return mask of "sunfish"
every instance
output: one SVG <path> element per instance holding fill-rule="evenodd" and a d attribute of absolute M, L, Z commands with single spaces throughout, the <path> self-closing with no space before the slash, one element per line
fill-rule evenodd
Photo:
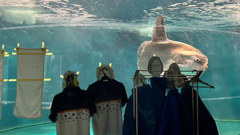
<path fill-rule="evenodd" d="M 150 41 L 145 41 L 139 46 L 137 54 L 137 65 L 139 70 L 146 70 L 148 66 L 148 62 L 153 55 L 159 56 L 164 66 L 164 70 L 167 70 L 170 65 L 171 64 L 172 64 L 174 60 L 175 62 L 179 66 L 181 70 L 201 70 L 204 72 L 203 73 L 207 70 L 208 58 L 200 51 L 192 46 L 185 43 L 169 40 L 166 36 L 166 34 L 164 24 L 164 20 L 162 16 L 163 15 L 158 15 L 154 24 L 152 32 L 152 40 Z M 142 72 L 142 74 L 149 75 L 149 73 L 147 72 Z M 182 72 L 182 74 L 189 75 L 191 74 Z"/>

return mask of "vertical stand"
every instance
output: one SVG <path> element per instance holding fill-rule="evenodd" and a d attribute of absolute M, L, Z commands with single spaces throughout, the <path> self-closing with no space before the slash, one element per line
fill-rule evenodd
<path fill-rule="evenodd" d="M 198 103 L 198 83 L 197 81 L 197 86 L 196 99 L 196 106 L 197 120 L 197 135 L 199 135 L 199 116 Z"/>
<path fill-rule="evenodd" d="M 135 89 L 136 85 L 134 83 L 133 96 L 133 115 L 135 122 L 135 124 L 137 124 L 136 117 L 136 87 Z M 137 131 L 137 125 L 136 127 L 136 133 Z M 139 135 L 137 134 L 135 133 L 135 135 Z"/>
<path fill-rule="evenodd" d="M 136 123 L 136 135 L 138 135 L 138 103 L 137 105 L 138 101 L 138 81 L 136 83 L 136 93 L 135 91 L 136 95 L 136 102 L 135 100 L 136 106 L 135 104 L 136 112 L 135 111 L 136 114 L 136 119 L 135 117 Z M 138 76 L 139 72 L 137 72 L 137 80 L 138 80 Z"/>
<path fill-rule="evenodd" d="M 195 125 L 194 124 L 194 88 L 193 90 L 194 86 L 194 83 L 192 81 L 192 114 L 193 128 L 193 135 L 194 135 L 195 131 L 194 130 Z"/>
<path fill-rule="evenodd" d="M 133 99 L 133 113 L 135 121 L 136 127 L 136 131 L 135 135 L 138 135 L 138 81 L 136 81 L 136 84 L 134 83 Z M 139 72 L 138 70 L 136 71 L 134 76 L 136 76 L 136 80 L 138 80 L 138 76 Z"/>
<path fill-rule="evenodd" d="M 198 89 L 199 85 L 198 87 L 198 82 L 196 82 L 197 86 L 196 87 L 197 89 L 196 94 L 196 98 L 195 96 L 196 100 L 196 116 L 197 126 L 196 124 L 197 128 L 196 135 L 199 135 L 199 114 L 198 99 Z M 192 113 L 193 127 L 193 135 L 195 135 L 195 131 L 194 130 L 195 125 L 194 118 L 195 120 L 194 115 L 195 106 L 194 103 L 195 105 L 194 98 L 194 88 L 193 90 L 194 86 L 194 82 L 192 80 Z"/>

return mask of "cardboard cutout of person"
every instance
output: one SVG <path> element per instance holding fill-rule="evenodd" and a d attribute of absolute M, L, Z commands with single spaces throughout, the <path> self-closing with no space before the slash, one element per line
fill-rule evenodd
<path fill-rule="evenodd" d="M 160 75 L 163 71 L 163 65 L 161 60 L 160 57 L 156 56 L 154 56 L 149 60 L 148 65 L 148 72 L 154 77 L 159 77 Z"/>
<path fill-rule="evenodd" d="M 114 79 L 113 70 L 110 66 L 106 65 L 102 65 L 96 69 L 96 73 L 97 81 L 93 83 L 89 86 L 87 90 L 88 96 L 88 100 L 90 104 L 90 111 L 92 118 L 92 124 L 94 135 L 109 135 L 107 134 L 116 135 L 122 135 L 122 109 L 121 109 L 128 101 L 126 91 L 124 86 L 121 82 L 117 81 Z"/>
<path fill-rule="evenodd" d="M 63 91 L 58 94 L 54 96 L 51 107 L 50 111 L 49 118 L 52 122 L 56 123 L 56 129 L 57 135 L 64 135 L 68 134 L 73 135 L 88 135 L 90 134 L 89 130 L 90 128 L 89 123 L 90 125 L 90 115 L 89 106 L 87 98 L 87 92 L 84 90 L 80 89 L 79 84 L 77 80 L 77 75 L 75 72 L 71 71 L 67 71 L 64 75 L 62 86 L 63 87 Z"/>
<path fill-rule="evenodd" d="M 191 135 L 192 133 L 192 125 L 190 117 L 187 112 L 186 108 L 181 98 L 177 88 L 178 87 L 184 83 L 183 79 L 179 78 L 183 76 L 181 73 L 180 69 L 176 63 L 172 63 L 169 67 L 169 68 L 165 75 L 167 78 L 167 83 L 166 98 L 162 115 L 160 121 L 157 135 L 167 135 L 171 134 L 178 135 L 182 134 L 187 135 Z"/>
<path fill-rule="evenodd" d="M 165 93 L 167 82 L 167 78 L 165 77 L 160 77 L 161 72 L 162 74 L 163 69 L 163 65 L 159 56 L 154 56 L 149 60 L 148 65 L 148 71 L 152 76 L 150 79 L 150 84 L 148 84 L 143 80 L 139 79 L 137 80 L 137 75 L 134 76 L 133 81 L 135 85 L 137 81 L 138 82 L 137 88 L 138 86 L 138 134 L 141 135 L 152 135 L 156 134 L 157 129 L 159 120 L 162 113 L 164 103 L 165 99 Z M 123 135 L 132 135 L 136 133 L 135 123 L 133 115 L 133 95 L 131 95 L 125 111 L 124 120 L 123 131 Z M 138 78 L 143 78 L 143 75 L 139 74 Z M 147 85 L 142 86 L 144 85 L 142 84 L 146 84 Z"/>

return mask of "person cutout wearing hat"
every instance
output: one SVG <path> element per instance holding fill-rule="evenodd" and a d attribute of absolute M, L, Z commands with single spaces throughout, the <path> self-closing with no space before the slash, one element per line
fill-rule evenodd
<path fill-rule="evenodd" d="M 87 100 L 87 92 L 79 87 L 79 84 L 77 80 L 77 75 L 75 72 L 71 71 L 67 71 L 64 75 L 64 79 L 62 85 L 63 91 L 58 94 L 54 96 L 51 107 L 50 112 L 49 118 L 52 122 L 56 123 L 56 129 L 57 135 L 88 135 L 90 134 L 89 127 L 90 115 L 89 106 Z"/>

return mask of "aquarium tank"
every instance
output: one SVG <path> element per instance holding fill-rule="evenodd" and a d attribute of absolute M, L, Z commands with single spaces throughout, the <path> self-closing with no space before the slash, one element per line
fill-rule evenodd
<path fill-rule="evenodd" d="M 240 62 L 240 0 L 120 0 L 22 0 L 0 0 L 0 44 L 4 46 L 4 50 L 8 55 L 5 56 L 2 70 L 3 76 L 2 80 L 1 105 L 0 134 L 4 135 L 17 134 L 53 135 L 56 134 L 56 125 L 48 119 L 51 105 L 54 96 L 62 91 L 62 75 L 68 70 L 79 71 L 78 79 L 79 85 L 82 89 L 86 90 L 88 86 L 97 80 L 96 75 L 96 69 L 101 61 L 103 66 L 111 63 L 115 79 L 124 84 L 128 97 L 132 94 L 133 82 L 131 78 L 138 68 L 138 57 L 137 53 L 140 46 L 143 42 L 152 40 L 152 30 L 158 15 L 162 15 L 164 19 L 167 38 L 172 41 L 176 41 L 188 44 L 202 52 L 208 58 L 207 68 L 203 75 L 199 78 L 205 82 L 215 87 L 215 89 L 205 88 L 199 88 L 199 95 L 207 108 L 215 120 L 220 135 L 235 135 L 240 134 L 240 82 L 239 78 Z M 36 119 L 29 119 L 19 118 L 13 115 L 16 93 L 16 81 L 9 81 L 17 78 L 17 55 L 13 55 L 19 42 L 20 48 L 42 48 L 42 42 L 50 54 L 45 56 L 44 65 L 44 78 L 48 79 L 43 82 L 41 110 L 41 117 Z M 93 134 L 92 128 L 90 126 L 90 133 Z M 122 111 L 124 116 L 125 108 L 123 107 Z"/>

